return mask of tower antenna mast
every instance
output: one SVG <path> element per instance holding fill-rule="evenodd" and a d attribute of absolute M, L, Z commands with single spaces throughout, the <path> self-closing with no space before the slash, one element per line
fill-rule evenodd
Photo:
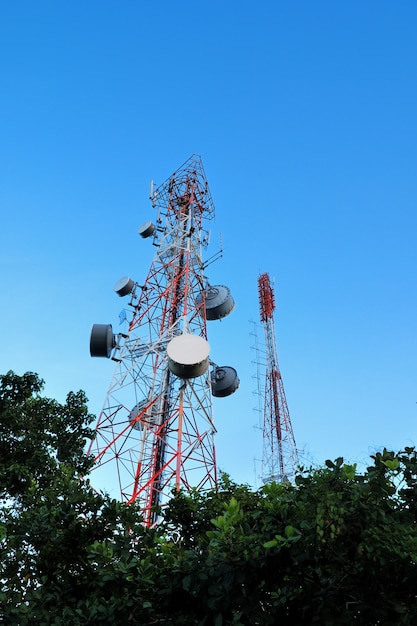
<path fill-rule="evenodd" d="M 289 481 L 293 478 L 298 459 L 297 450 L 288 408 L 282 379 L 278 363 L 275 335 L 274 321 L 275 297 L 268 273 L 262 273 L 258 279 L 258 286 L 261 322 L 264 329 L 266 350 L 266 362 L 263 415 L 263 444 L 262 467 L 262 479 L 264 483 L 272 481 L 281 482 Z"/>
<path fill-rule="evenodd" d="M 148 220 L 139 229 L 140 238 L 151 239 L 156 251 L 144 284 L 140 285 L 126 275 L 117 282 L 114 289 L 119 296 L 128 298 L 125 333 L 114 334 L 111 324 L 94 324 L 91 331 L 90 355 L 110 358 L 117 364 L 96 427 L 96 434 L 88 451 L 96 459 L 93 471 L 99 473 L 104 484 L 117 481 L 122 501 L 139 503 L 146 526 L 156 523 L 160 507 L 166 504 L 174 491 L 192 489 L 208 490 L 216 487 L 217 475 L 214 436 L 216 432 L 214 421 L 212 396 L 223 397 L 232 394 L 240 385 L 237 374 L 233 367 L 216 365 L 210 358 L 210 348 L 207 337 L 207 320 L 219 320 L 233 311 L 234 301 L 228 288 L 223 285 L 212 286 L 206 276 L 203 255 L 209 239 L 206 223 L 214 217 L 214 206 L 200 157 L 194 155 L 157 188 L 150 190 L 152 205 L 157 211 L 156 224 Z"/>

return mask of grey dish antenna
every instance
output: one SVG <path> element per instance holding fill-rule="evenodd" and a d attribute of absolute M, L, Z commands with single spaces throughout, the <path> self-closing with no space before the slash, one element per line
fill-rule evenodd
<path fill-rule="evenodd" d="M 134 406 L 136 407 L 131 410 L 130 415 L 131 420 L 130 421 L 131 426 L 136 430 L 142 431 L 146 425 L 147 427 L 154 426 L 157 422 L 157 407 L 155 403 L 151 404 L 150 400 L 143 400 Z"/>
<path fill-rule="evenodd" d="M 223 285 L 219 285 L 213 286 L 209 285 L 205 290 L 206 320 L 216 320 L 224 318 L 232 312 L 235 306 L 235 303 L 229 288 Z"/>
<path fill-rule="evenodd" d="M 135 284 L 133 280 L 129 276 L 124 276 L 117 281 L 114 287 L 114 291 L 121 297 L 125 296 L 129 294 L 134 290 Z"/>
<path fill-rule="evenodd" d="M 138 231 L 139 235 L 143 238 L 147 238 L 153 235 L 155 228 L 154 224 L 150 221 L 147 221 L 139 227 Z"/>
<path fill-rule="evenodd" d="M 109 358 L 112 350 L 115 347 L 116 343 L 115 337 L 113 333 L 111 324 L 93 324 L 90 337 L 90 355 L 93 357 L 104 357 Z"/>
<path fill-rule="evenodd" d="M 229 366 L 222 366 L 220 367 L 216 366 L 211 375 L 212 394 L 216 397 L 225 397 L 230 395 L 238 389 L 240 382 L 236 370 Z"/>

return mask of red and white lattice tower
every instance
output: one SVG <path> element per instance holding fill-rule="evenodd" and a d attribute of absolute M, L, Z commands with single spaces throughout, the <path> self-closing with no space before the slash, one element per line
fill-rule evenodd
<path fill-rule="evenodd" d="M 166 503 L 175 490 L 196 488 L 202 490 L 214 488 L 217 480 L 212 395 L 222 397 L 234 392 L 240 384 L 236 371 L 228 366 L 219 367 L 210 360 L 206 321 L 223 318 L 234 309 L 234 301 L 227 286 L 211 286 L 205 274 L 207 263 L 201 258 L 209 240 L 208 221 L 214 217 L 214 206 L 200 157 L 194 155 L 155 190 L 151 189 L 152 206 L 157 210 L 156 222 L 145 222 L 138 230 L 142 238 L 152 238 L 156 251 L 144 284 L 140 285 L 127 276 L 120 279 L 114 287 L 117 294 L 128 298 L 127 331 L 114 335 L 111 324 L 93 324 L 89 349 L 92 356 L 110 357 L 117 363 L 96 428 L 96 435 L 88 452 L 96 457 L 91 480 L 94 484 L 94 472 L 101 473 L 103 481 L 117 479 L 122 501 L 139 503 L 146 526 L 156 522 L 158 508 Z M 221 256 L 220 252 L 211 257 L 210 262 Z"/>
<path fill-rule="evenodd" d="M 260 311 L 260 318 L 265 332 L 266 361 L 265 384 L 263 395 L 263 437 L 262 478 L 263 482 L 275 481 L 280 482 L 290 481 L 293 477 L 298 460 L 296 445 L 277 357 L 274 322 L 275 299 L 268 273 L 262 273 L 258 279 L 258 284 Z"/>

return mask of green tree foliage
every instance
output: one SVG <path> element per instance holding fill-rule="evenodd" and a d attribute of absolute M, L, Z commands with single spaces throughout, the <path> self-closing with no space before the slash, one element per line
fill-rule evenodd
<path fill-rule="evenodd" d="M 0 428 L 2 433 L 0 463 L 0 532 L 1 562 L 0 623 L 24 625 L 72 624 L 199 625 L 204 626 L 290 624 L 332 626 L 339 625 L 417 625 L 417 526 L 417 454 L 413 447 L 395 454 L 386 450 L 375 454 L 369 467 L 363 472 L 339 459 L 327 462 L 323 468 L 300 470 L 294 484 L 268 484 L 255 492 L 223 475 L 217 491 L 174 494 L 155 529 L 144 528 L 138 508 L 124 505 L 94 491 L 86 478 L 90 461 L 83 456 L 84 442 L 91 434 L 84 394 L 70 394 L 65 405 L 41 397 L 42 383 L 34 373 L 19 377 L 11 372 L 0 378 Z"/>
<path fill-rule="evenodd" d="M 84 452 L 86 440 L 94 434 L 88 427 L 94 417 L 88 413 L 84 392 L 68 393 L 65 405 L 41 396 L 43 382 L 36 374 L 27 373 L 20 377 L 9 371 L 0 380 L 0 579 L 2 583 L 0 594 L 0 623 L 21 625 L 30 624 L 75 624 L 95 623 L 95 611 L 104 604 L 94 600 L 107 574 L 105 543 L 121 547 L 121 555 L 129 556 L 131 543 L 127 528 L 133 529 L 141 518 L 133 507 L 129 508 L 93 490 L 85 476 L 91 465 Z M 111 623 L 111 609 L 106 607 L 104 623 Z M 143 529 L 139 524 L 138 537 Z"/>
<path fill-rule="evenodd" d="M 66 464 L 76 472 L 86 472 L 90 464 L 83 451 L 85 439 L 92 434 L 86 427 L 94 416 L 88 415 L 85 395 L 81 390 L 77 393 L 70 392 L 64 405 L 40 395 L 44 383 L 36 374 L 27 373 L 20 377 L 10 371 L 6 375 L 0 376 L 0 497 L 22 499 L 35 482 L 45 487 L 54 477 L 58 468 Z"/>

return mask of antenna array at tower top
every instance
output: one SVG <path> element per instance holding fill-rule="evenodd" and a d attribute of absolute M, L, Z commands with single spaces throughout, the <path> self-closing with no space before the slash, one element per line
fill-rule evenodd
<path fill-rule="evenodd" d="M 261 321 L 264 322 L 269 319 L 272 319 L 275 306 L 275 300 L 274 293 L 272 287 L 270 283 L 269 275 L 266 273 L 264 273 L 259 276 L 258 283 L 259 289 L 259 293 L 260 313 Z"/>

